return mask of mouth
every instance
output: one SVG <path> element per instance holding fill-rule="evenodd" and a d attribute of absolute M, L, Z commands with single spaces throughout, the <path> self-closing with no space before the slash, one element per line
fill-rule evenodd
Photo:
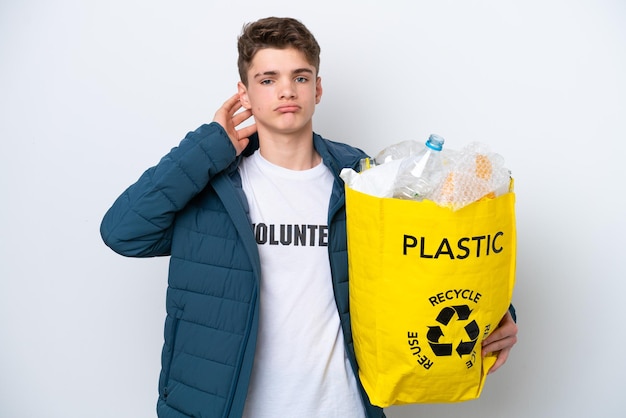
<path fill-rule="evenodd" d="M 300 106 L 299 106 L 295 104 L 285 104 L 276 108 L 276 111 L 283 113 L 292 113 L 296 112 L 300 110 Z"/>

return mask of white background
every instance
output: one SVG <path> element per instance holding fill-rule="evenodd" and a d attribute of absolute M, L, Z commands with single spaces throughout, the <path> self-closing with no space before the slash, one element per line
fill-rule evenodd
<path fill-rule="evenodd" d="M 313 31 L 322 47 L 323 98 L 315 116 L 315 130 L 327 137 L 357 145 L 373 155 L 387 145 L 407 139 L 424 140 L 431 131 L 446 137 L 448 147 L 457 148 L 477 139 L 503 155 L 516 180 L 518 227 L 518 274 L 514 300 L 519 316 L 519 340 L 506 366 L 488 379 L 480 400 L 450 405 L 416 405 L 388 408 L 388 417 L 623 417 L 626 413 L 624 294 L 626 290 L 624 201 L 626 118 L 626 2 L 616 0 L 436 1 L 258 1 L 250 2 L 114 0 L 71 1 L 6 0 L 0 3 L 0 387 L 0 417 L 100 418 L 155 417 L 168 259 L 125 259 L 106 248 L 99 238 L 99 220 L 116 197 L 192 129 L 207 121 L 236 88 L 236 38 L 243 23 L 270 15 L 298 17 Z"/>

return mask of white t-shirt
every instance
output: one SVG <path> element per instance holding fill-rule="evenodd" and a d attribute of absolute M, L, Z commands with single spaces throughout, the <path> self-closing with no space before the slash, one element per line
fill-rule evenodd
<path fill-rule="evenodd" d="M 309 170 L 294 171 L 271 164 L 257 152 L 242 162 L 240 171 L 261 258 L 260 309 L 259 332 L 252 375 L 244 412 L 244 418 L 284 417 L 363 418 L 365 414 L 355 377 L 345 353 L 343 336 L 333 292 L 328 253 L 328 208 L 333 182 L 332 174 L 323 163 Z"/>

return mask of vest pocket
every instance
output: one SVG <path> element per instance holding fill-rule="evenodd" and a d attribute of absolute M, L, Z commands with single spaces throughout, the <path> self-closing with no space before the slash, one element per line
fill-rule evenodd
<path fill-rule="evenodd" d="M 166 324 L 165 342 L 163 350 L 162 361 L 162 367 L 163 367 L 161 376 L 162 378 L 162 397 L 167 400 L 168 394 L 168 386 L 170 377 L 171 367 L 173 360 L 176 347 L 176 341 L 178 333 L 178 326 L 183 314 L 183 311 L 177 311 L 175 316 L 168 316 Z"/>

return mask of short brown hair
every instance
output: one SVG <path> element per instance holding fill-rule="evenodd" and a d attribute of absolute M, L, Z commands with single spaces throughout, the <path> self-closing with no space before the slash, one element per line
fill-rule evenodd
<path fill-rule="evenodd" d="M 319 71 L 320 57 L 320 47 L 313 35 L 300 21 L 290 18 L 267 17 L 244 25 L 242 32 L 238 39 L 238 68 L 241 80 L 244 85 L 248 85 L 247 73 L 254 56 L 259 50 L 267 48 L 274 48 L 278 49 L 295 48 L 304 54 L 308 63 L 315 67 L 316 75 Z"/>

